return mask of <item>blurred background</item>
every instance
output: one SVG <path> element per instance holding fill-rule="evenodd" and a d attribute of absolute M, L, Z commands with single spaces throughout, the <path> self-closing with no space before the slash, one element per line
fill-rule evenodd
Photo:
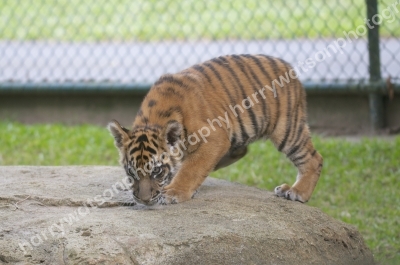
<path fill-rule="evenodd" d="M 325 158 L 324 170 L 311 204 L 320 208 L 334 217 L 353 224 L 360 229 L 377 258 L 383 264 L 400 264 L 400 200 L 398 194 L 400 171 L 400 137 L 396 136 L 400 131 L 400 2 L 392 0 L 322 0 L 276 1 L 234 0 L 230 1 L 192 0 L 182 1 L 111 0 L 0 0 L 0 165 L 117 165 L 118 156 L 105 126 L 113 117 L 129 128 L 144 96 L 159 76 L 165 73 L 174 73 L 211 58 L 227 54 L 266 54 L 285 59 L 297 69 L 307 92 L 309 122 L 314 135 L 317 148 Z M 255 143 L 246 159 L 228 168 L 217 172 L 213 176 L 272 190 L 279 183 L 293 181 L 296 172 L 289 162 L 268 143 Z"/>
<path fill-rule="evenodd" d="M 36 0 L 16 1 L 0 1 L 0 101 L 1 119 L 11 119 L 24 122 L 64 122 L 72 124 L 89 122 L 104 125 L 112 118 L 118 118 L 125 124 L 130 124 L 143 96 L 159 76 L 165 73 L 174 73 L 195 64 L 224 54 L 261 53 L 283 58 L 297 68 L 309 96 L 310 125 L 320 132 L 330 134 L 363 134 L 382 129 L 397 131 L 400 127 L 399 116 L 393 114 L 400 111 L 400 103 L 392 94 L 400 90 L 400 37 L 399 4 L 391 0 L 377 1 L 347 0 L 327 1 L 240 1 L 152 1 L 124 0 L 112 1 L 84 0 Z"/>

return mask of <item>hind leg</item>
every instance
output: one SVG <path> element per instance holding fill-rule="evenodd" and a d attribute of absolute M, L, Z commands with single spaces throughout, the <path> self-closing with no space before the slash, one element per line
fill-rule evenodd
<path fill-rule="evenodd" d="M 271 139 L 281 152 L 285 153 L 286 155 L 298 169 L 298 174 L 295 182 L 291 187 L 287 184 L 283 184 L 275 188 L 275 194 L 280 197 L 284 197 L 294 201 L 307 202 L 310 198 L 317 183 L 320 176 L 323 163 L 323 157 L 315 150 L 311 140 L 310 133 L 307 125 L 303 118 L 302 121 L 294 129 L 293 137 L 289 140 L 280 134 L 280 137 L 276 135 Z"/>

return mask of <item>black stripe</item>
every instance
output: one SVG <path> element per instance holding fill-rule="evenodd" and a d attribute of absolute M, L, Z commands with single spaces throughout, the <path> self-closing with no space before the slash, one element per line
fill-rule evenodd
<path fill-rule="evenodd" d="M 275 77 L 274 81 L 277 77 L 279 77 L 277 65 L 273 58 L 269 56 L 261 55 L 263 57 L 267 59 L 272 67 L 273 72 L 274 72 Z M 276 123 L 275 123 L 272 131 L 274 131 L 277 124 L 279 120 L 280 114 L 280 99 L 278 95 L 277 98 L 277 114 Z M 273 80 L 271 78 L 271 86 Z M 276 86 L 275 89 L 276 91 Z M 278 94 L 277 91 L 276 93 Z"/>
<path fill-rule="evenodd" d="M 289 158 L 299 150 L 300 146 L 298 145 L 296 146 L 295 146 L 288 152 L 286 156 Z"/>
<path fill-rule="evenodd" d="M 300 125 L 297 131 L 297 136 L 293 144 L 294 145 L 296 145 L 300 139 L 303 133 L 304 128 L 305 130 L 306 124 L 305 122 L 302 118 L 300 121 Z"/>
<path fill-rule="evenodd" d="M 152 139 L 151 141 L 152 143 L 155 147 L 156 148 L 158 148 L 158 144 Z"/>
<path fill-rule="evenodd" d="M 236 135 L 235 131 L 234 133 L 233 131 L 232 138 L 230 139 L 231 145 L 231 152 L 235 150 L 235 146 L 237 142 Z"/>
<path fill-rule="evenodd" d="M 311 155 L 313 158 L 316 153 L 316 150 L 314 148 L 314 150 L 311 154 Z"/>
<path fill-rule="evenodd" d="M 214 85 L 210 77 L 206 72 L 206 69 L 202 66 L 197 64 L 192 67 L 192 68 L 203 75 L 207 80 L 211 87 L 214 88 Z M 225 93 L 229 96 L 230 96 L 228 91 L 223 87 L 225 91 Z M 213 72 L 215 76 L 215 72 L 209 67 L 207 68 L 213 71 Z M 206 66 L 205 64 L 202 65 Z M 221 84 L 223 83 L 221 82 L 220 82 Z M 225 101 L 224 104 L 226 103 Z M 221 103 L 222 105 L 222 102 Z M 225 109 L 225 106 L 224 107 Z"/>
<path fill-rule="evenodd" d="M 264 129 L 264 121 L 266 121 L 268 127 L 269 120 L 268 117 L 266 100 L 260 94 L 261 97 L 262 98 L 258 101 L 262 101 L 261 106 L 262 104 L 263 118 L 264 119 L 261 119 L 262 124 L 261 127 L 260 134 L 264 134 L 265 130 Z M 254 83 L 252 83 L 253 87 L 254 87 L 256 92 L 259 94 L 259 90 L 263 88 L 263 84 L 262 83 L 258 78 L 256 74 L 255 74 L 253 70 L 247 62 L 244 63 L 244 64 L 250 73 L 252 77 L 256 82 L 259 87 L 259 88 L 258 90 L 255 86 Z M 242 57 L 237 55 L 233 55 L 233 58 L 242 62 L 243 62 Z"/>
<path fill-rule="evenodd" d="M 289 141 L 292 142 L 293 142 L 293 140 L 296 135 L 300 114 L 303 109 L 301 109 L 301 104 L 300 106 L 301 100 L 301 91 L 302 87 L 300 82 L 297 80 L 293 80 L 294 83 L 295 81 L 295 85 L 293 86 L 294 92 L 294 110 L 294 115 L 295 117 L 294 124 L 292 128 Z M 282 60 L 283 63 L 287 63 L 285 64 L 289 67 L 287 68 L 293 69 L 289 64 Z"/>
<path fill-rule="evenodd" d="M 245 57 L 251 60 L 257 65 L 260 70 L 267 78 L 271 83 L 272 79 L 269 74 L 265 69 L 262 64 L 262 63 L 259 58 L 258 58 L 255 56 L 246 54 L 242 56 Z"/>
<path fill-rule="evenodd" d="M 162 110 L 164 111 L 159 111 L 158 110 L 157 115 L 163 118 L 169 118 L 171 115 L 173 113 L 167 110 Z"/>
<path fill-rule="evenodd" d="M 175 78 L 174 77 L 173 75 L 169 74 L 162 76 L 154 83 L 154 87 L 155 86 L 165 83 L 169 83 L 174 84 L 179 86 L 184 87 L 185 85 L 182 81 Z"/>
<path fill-rule="evenodd" d="M 294 154 L 301 148 L 305 145 L 310 138 L 311 137 L 305 137 L 298 145 L 297 142 L 298 142 L 300 138 L 302 132 L 298 134 L 295 143 L 292 145 L 294 145 L 293 149 L 292 149 L 287 153 L 287 157 L 292 158 L 290 157 Z M 302 130 L 304 127 L 305 126 L 301 126 L 300 129 Z"/>
<path fill-rule="evenodd" d="M 150 100 L 148 104 L 149 109 L 150 108 L 154 106 L 154 104 L 155 106 L 157 102 L 154 100 Z"/>
<path fill-rule="evenodd" d="M 240 62 L 240 57 L 236 55 L 233 55 L 233 60 L 238 67 L 239 67 L 242 72 L 246 77 L 248 81 L 251 85 L 253 89 L 253 92 L 256 86 L 253 79 L 250 78 L 246 70 L 245 69 L 243 64 L 241 60 Z M 252 107 L 248 108 L 247 110 L 252 112 L 250 113 L 252 120 L 254 117 L 255 124 L 254 122 L 255 133 L 258 137 L 259 133 L 258 131 L 259 127 L 257 117 L 252 109 Z M 248 96 L 253 103 L 253 104 L 257 104 L 258 103 L 254 103 L 251 96 Z"/>
<path fill-rule="evenodd" d="M 140 135 L 136 141 L 136 143 L 141 142 L 149 142 L 147 135 L 143 134 L 141 136 Z"/>
<path fill-rule="evenodd" d="M 235 71 L 229 66 L 229 62 L 227 61 L 225 57 L 220 57 L 216 59 L 221 59 L 221 60 L 226 63 L 224 64 L 225 66 L 228 70 L 235 80 L 236 84 L 237 83 L 240 90 L 243 98 L 242 103 L 243 101 L 243 100 L 247 99 L 246 94 L 245 92 L 242 84 L 237 76 Z M 257 131 L 258 125 L 255 114 L 251 107 L 245 110 L 249 111 L 248 112 L 253 126 L 254 134 L 257 135 L 258 135 Z M 244 142 L 248 142 L 247 141 L 249 137 L 247 133 L 246 134 L 246 138 L 243 139 L 245 139 Z M 221 62 L 217 61 L 216 63 L 218 63 L 222 66 Z"/>
<path fill-rule="evenodd" d="M 228 96 L 230 100 L 231 104 L 231 106 L 235 106 L 235 102 L 225 84 L 220 74 L 215 68 L 211 62 L 210 61 L 203 64 L 205 66 L 212 71 L 218 81 L 222 86 L 222 87 Z M 238 121 L 242 134 L 244 133 L 242 132 L 246 133 L 246 132 L 241 118 L 239 114 L 236 118 L 238 119 Z"/>
<path fill-rule="evenodd" d="M 253 61 L 257 66 L 262 73 L 268 80 L 268 82 L 271 82 L 271 84 L 268 84 L 268 86 L 272 85 L 272 81 L 273 81 L 271 77 L 267 71 L 266 71 L 261 62 L 260 59 L 255 56 L 249 55 L 242 55 L 245 57 Z M 272 113 L 270 112 L 271 113 L 270 118 L 270 120 L 267 125 L 266 131 L 268 134 L 271 130 L 270 129 L 270 125 L 272 125 L 272 121 L 271 123 L 272 117 Z M 276 103 L 277 101 L 277 117 L 279 117 L 280 102 L 277 98 Z M 277 123 L 278 119 L 276 119 L 276 121 Z M 275 123 L 274 128 L 276 124 L 276 123 Z M 270 63 L 271 65 L 271 62 Z"/>
<path fill-rule="evenodd" d="M 232 105 L 234 101 L 231 95 L 229 90 L 226 87 L 224 83 L 220 74 L 211 63 L 209 61 L 202 64 L 213 73 L 215 79 L 216 78 L 218 80 L 222 87 L 225 93 L 228 97 Z M 208 75 L 205 73 L 206 69 L 202 66 L 198 65 L 197 69 L 198 68 L 201 69 L 202 72 L 205 76 L 209 82 L 212 87 L 215 88 L 213 83 Z M 196 67 L 195 69 L 197 70 Z M 225 105 L 224 108 L 226 107 Z"/>
<path fill-rule="evenodd" d="M 311 137 L 305 137 L 298 146 L 298 148 L 300 151 L 300 152 L 302 151 L 304 146 L 306 145 L 310 138 Z M 292 159 L 293 158 L 289 157 L 291 161 L 297 160 L 296 159 L 296 157 Z M 306 151 L 306 155 L 308 152 L 309 151 Z"/>
<path fill-rule="evenodd" d="M 287 94 L 287 109 L 286 118 L 287 116 L 286 124 L 286 128 L 283 141 L 281 143 L 278 148 L 279 151 L 281 151 L 285 146 L 289 137 L 291 130 L 291 126 L 292 122 L 291 118 L 291 96 L 290 87 L 288 86 L 283 86 L 287 89 L 285 91 Z M 285 68 L 286 73 L 288 71 L 286 67 Z M 283 81 L 282 82 L 283 84 Z"/>
<path fill-rule="evenodd" d="M 154 154 L 158 153 L 152 148 L 148 146 L 149 147 L 147 147 L 144 149 L 153 154 Z"/>
<path fill-rule="evenodd" d="M 183 97 L 183 95 L 175 90 L 173 87 L 167 87 L 165 90 L 165 92 L 171 94 L 176 95 L 180 97 Z"/>
<path fill-rule="evenodd" d="M 157 87 L 156 92 L 161 94 L 162 96 L 167 97 L 176 96 L 180 98 L 183 98 L 183 95 L 176 90 L 172 87 Z"/>
<path fill-rule="evenodd" d="M 173 106 L 175 107 L 171 107 L 167 110 L 161 110 L 156 113 L 161 117 L 165 118 L 169 118 L 174 112 L 180 112 L 181 114 L 182 110 L 179 106 Z"/>
<path fill-rule="evenodd" d="M 218 57 L 218 58 L 213 59 L 213 61 L 222 67 L 226 68 L 229 72 L 231 76 L 235 79 L 235 86 L 237 83 L 237 85 L 242 93 L 242 96 L 244 100 L 246 97 L 246 95 L 243 89 L 243 86 L 238 78 L 236 74 L 233 70 L 229 65 L 230 64 L 226 64 L 227 60 L 226 59 L 222 57 Z M 257 123 L 255 120 L 255 115 L 253 111 L 252 112 L 250 108 L 246 110 L 250 111 L 249 112 L 250 118 L 252 121 L 253 126 L 257 124 Z M 242 130 L 242 141 L 245 142 L 250 138 L 246 130 Z M 254 131 L 255 133 L 257 132 L 255 131 Z"/>
<path fill-rule="evenodd" d="M 291 161 L 292 159 L 291 157 L 296 154 L 299 150 L 301 150 L 302 146 L 303 148 L 304 146 L 307 142 L 308 140 L 306 136 L 306 138 L 302 140 L 300 144 L 294 146 L 286 155 Z"/>
<path fill-rule="evenodd" d="M 125 159 L 126 163 L 124 163 L 124 167 L 126 172 L 128 172 L 128 162 L 129 164 L 128 158 L 125 152 Z"/>
<path fill-rule="evenodd" d="M 294 164 L 295 162 L 303 159 L 308 155 L 308 152 L 305 153 L 305 154 L 295 158 L 291 160 Z"/>
<path fill-rule="evenodd" d="M 205 71 L 204 67 L 203 67 L 200 65 L 195 65 L 191 67 L 193 68 L 193 69 L 199 72 L 203 75 L 204 75 L 204 76 L 211 85 L 212 83 L 212 82 L 210 78 Z"/>
<path fill-rule="evenodd" d="M 303 162 L 298 163 L 294 163 L 294 164 L 296 167 L 300 167 L 300 166 L 305 164 L 308 163 L 309 159 Z"/>
<path fill-rule="evenodd" d="M 137 146 L 139 147 L 136 147 L 130 150 L 130 155 L 131 155 L 135 152 L 141 150 L 141 147 Z"/>

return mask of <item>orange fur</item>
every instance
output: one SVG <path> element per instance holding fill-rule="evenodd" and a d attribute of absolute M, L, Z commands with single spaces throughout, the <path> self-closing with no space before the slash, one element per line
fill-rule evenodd
<path fill-rule="evenodd" d="M 125 129 L 116 122 L 110 123 L 109 128 L 115 139 L 115 143 L 120 152 L 122 164 L 129 175 L 133 176 L 133 193 L 136 200 L 140 203 L 148 204 L 181 202 L 190 199 L 210 172 L 234 163 L 246 154 L 248 145 L 258 139 L 270 139 L 280 152 L 285 153 L 298 169 L 297 180 L 291 188 L 287 183 L 277 187 L 274 192 L 279 196 L 304 202 L 309 200 L 320 175 L 322 164 L 322 156 L 314 149 L 306 119 L 306 97 L 305 92 L 297 78 L 291 78 L 294 73 L 290 65 L 283 60 L 263 55 L 233 55 L 216 58 L 194 66 L 175 74 L 164 75 L 154 84 L 145 98 L 130 130 Z M 170 155 L 164 159 L 160 159 L 161 154 L 172 152 L 177 155 Z M 154 170 L 148 165 L 152 160 L 157 161 Z M 282 88 L 274 79 L 282 81 Z M 149 170 L 143 171 L 147 163 Z M 282 80 L 280 76 L 289 81 Z"/>

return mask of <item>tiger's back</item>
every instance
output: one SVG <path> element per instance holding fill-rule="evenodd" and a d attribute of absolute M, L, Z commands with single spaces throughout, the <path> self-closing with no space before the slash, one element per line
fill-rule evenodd
<path fill-rule="evenodd" d="M 162 188 L 167 202 L 188 200 L 210 172 L 235 162 L 246 154 L 248 145 L 259 138 L 270 138 L 279 151 L 286 154 L 299 170 L 298 179 L 292 188 L 287 183 L 277 187 L 275 191 L 278 196 L 282 196 L 295 200 L 305 201 L 309 199 L 319 177 L 322 165 L 322 158 L 315 150 L 311 142 L 306 121 L 306 109 L 305 92 L 292 67 L 283 60 L 263 55 L 230 55 L 216 58 L 193 66 L 176 74 L 168 74 L 161 77 L 153 86 L 145 98 L 134 122 L 133 128 L 159 128 L 159 136 L 157 146 L 164 147 L 153 154 L 147 154 L 146 157 L 177 148 L 181 151 L 181 163 L 174 176 L 170 177 L 170 181 Z M 143 151 L 131 153 L 122 149 L 132 157 L 143 156 Z M 170 134 L 171 127 L 173 132 L 172 139 Z"/>

